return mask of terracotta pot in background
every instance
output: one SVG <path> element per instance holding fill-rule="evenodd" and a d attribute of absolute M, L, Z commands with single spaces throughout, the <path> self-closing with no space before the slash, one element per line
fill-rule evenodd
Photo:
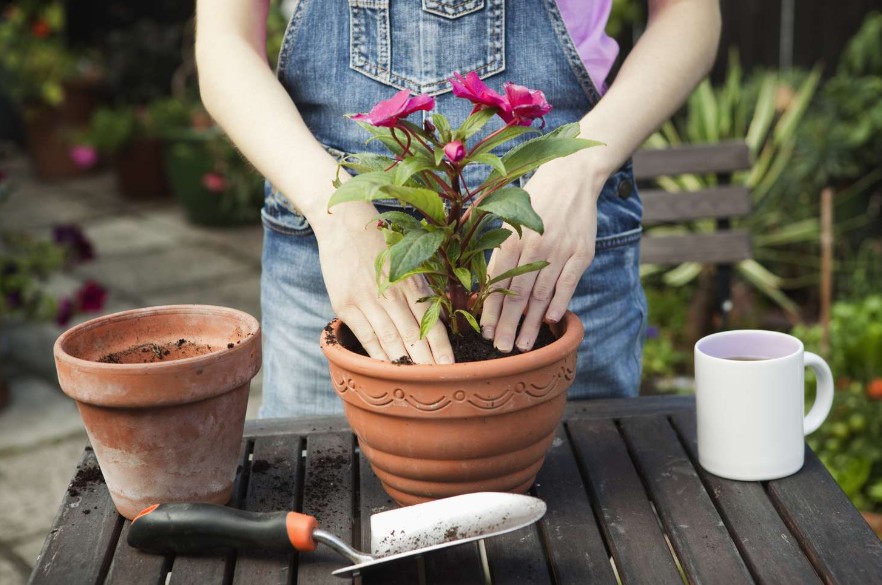
<path fill-rule="evenodd" d="M 322 333 L 321 347 L 330 364 L 332 382 L 344 405 L 346 417 L 358 437 L 360 447 L 389 495 L 402 506 L 475 491 L 525 492 L 532 485 L 550 447 L 566 403 L 566 392 L 575 376 L 576 352 L 584 334 L 582 322 L 571 312 L 552 330 L 558 338 L 553 344 L 527 353 L 493 360 L 445 365 L 398 365 L 362 356 L 347 349 L 357 343 L 349 330 L 338 320 Z"/>
<path fill-rule="evenodd" d="M 59 381 L 63 391 L 75 399 L 116 508 L 129 520 L 150 504 L 175 501 L 225 503 L 230 499 L 244 425 L 250 382 L 259 369 L 261 360 L 260 328 L 256 319 L 243 312 L 227 308 L 197 305 L 181 305 L 137 309 L 100 317 L 77 326 L 62 334 L 55 343 L 54 352 Z M 146 364 L 139 361 L 161 353 L 163 358 Z"/>
<path fill-rule="evenodd" d="M 167 197 L 170 193 L 163 160 L 163 145 L 161 140 L 157 139 L 142 138 L 137 139 L 117 154 L 114 160 L 114 168 L 117 187 L 121 194 L 131 199 L 147 199 Z"/>

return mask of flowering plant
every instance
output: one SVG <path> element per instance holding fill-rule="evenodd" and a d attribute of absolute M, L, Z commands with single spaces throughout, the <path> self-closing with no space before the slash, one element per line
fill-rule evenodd
<path fill-rule="evenodd" d="M 68 266 L 94 259 L 94 251 L 91 243 L 76 225 L 54 225 L 52 240 L 36 239 L 25 234 L 8 231 L 0 232 L 0 325 L 7 319 L 13 318 L 46 320 L 53 319 L 60 326 L 67 325 L 75 313 L 82 312 L 93 312 L 102 310 L 108 292 L 96 281 L 85 281 L 71 295 L 58 297 L 47 292 L 41 282 L 47 280 L 51 274 Z M 11 194 L 11 184 L 0 171 L 0 203 Z"/>
<path fill-rule="evenodd" d="M 383 232 L 387 246 L 376 258 L 377 281 L 381 293 L 397 282 L 420 274 L 433 293 L 419 300 L 430 304 L 420 323 L 423 338 L 439 319 L 444 319 L 454 334 L 460 334 L 465 325 L 480 333 L 478 321 L 484 302 L 490 294 L 513 294 L 497 284 L 518 275 L 542 269 L 549 263 L 540 261 L 522 265 L 493 277 L 488 274 L 485 252 L 499 247 L 514 231 L 520 236 L 524 227 L 542 234 L 543 222 L 531 205 L 528 191 L 510 184 L 547 162 L 600 143 L 578 137 L 578 124 L 568 124 L 519 144 L 500 157 L 492 151 L 523 134 L 542 132 L 532 124 L 552 111 L 542 92 L 507 82 L 502 95 L 486 86 L 474 72 L 450 78 L 453 95 L 473 103 L 472 113 L 455 129 L 443 114 L 435 113 L 420 126 L 404 119 L 412 113 L 434 109 L 434 98 L 426 95 L 410 96 L 406 89 L 375 105 L 370 112 L 350 116 L 390 150 L 392 157 L 362 152 L 343 159 L 339 165 L 359 173 L 347 182 L 335 181 L 336 192 L 330 198 L 328 208 L 344 202 L 392 199 L 415 210 L 414 215 L 399 211 L 381 212 L 376 225 Z M 487 174 L 479 184 L 470 187 L 462 177 L 467 165 L 482 165 Z M 497 115 L 505 124 L 491 132 L 478 133 Z M 500 219 L 510 227 L 491 227 Z"/>

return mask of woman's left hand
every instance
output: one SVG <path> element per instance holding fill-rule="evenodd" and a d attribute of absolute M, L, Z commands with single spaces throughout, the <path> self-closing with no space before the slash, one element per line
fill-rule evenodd
<path fill-rule="evenodd" d="M 592 170 L 589 157 L 575 155 L 547 163 L 538 169 L 524 188 L 530 193 L 533 207 L 544 222 L 544 235 L 524 228 L 522 238 L 512 235 L 492 255 L 488 269 L 491 278 L 517 266 L 543 260 L 549 263 L 545 268 L 518 276 L 494 285 L 513 291 L 512 295 L 492 294 L 485 300 L 481 320 L 483 338 L 492 340 L 498 350 L 509 353 L 515 345 L 521 351 L 529 351 L 534 345 L 542 321 L 557 322 L 562 318 L 582 276 L 594 258 L 597 226 L 597 199 L 608 175 Z M 524 319 L 519 331 L 518 326 L 522 315 Z"/>

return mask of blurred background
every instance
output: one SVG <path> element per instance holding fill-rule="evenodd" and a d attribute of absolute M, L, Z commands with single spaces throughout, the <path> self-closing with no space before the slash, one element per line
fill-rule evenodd
<path fill-rule="evenodd" d="M 98 0 L 83 2 L 0 0 L 0 409 L 0 492 L 17 502 L 0 513 L 0 582 L 17 582 L 29 573 L 85 439 L 76 411 L 56 387 L 51 343 L 64 328 L 102 313 L 155 304 L 200 302 L 233 306 L 259 315 L 262 180 L 234 149 L 200 106 L 193 55 L 193 2 Z M 688 263 L 673 267 L 642 266 L 650 309 L 650 324 L 644 357 L 642 394 L 692 393 L 691 349 L 695 339 L 724 327 L 773 329 L 793 333 L 828 360 L 839 382 L 833 411 L 824 426 L 807 440 L 858 508 L 878 527 L 882 503 L 882 51 L 882 18 L 878 0 L 722 0 L 723 34 L 715 66 L 684 107 L 646 142 L 646 149 L 740 141 L 750 148 L 752 167 L 729 178 L 751 190 L 752 210 L 734 225 L 752 234 L 753 257 L 732 266 L 731 300 L 725 322 L 719 313 L 718 266 Z M 647 10 L 644 1 L 614 0 L 608 31 L 622 47 L 613 75 L 644 29 Z M 273 2 L 266 48 L 272 62 L 278 52 L 293 1 Z M 716 176 L 686 175 L 659 179 L 652 187 L 674 192 L 714 185 Z M 714 221 L 649 228 L 669 232 L 701 232 L 715 229 Z M 249 416 L 259 400 L 259 378 Z"/>

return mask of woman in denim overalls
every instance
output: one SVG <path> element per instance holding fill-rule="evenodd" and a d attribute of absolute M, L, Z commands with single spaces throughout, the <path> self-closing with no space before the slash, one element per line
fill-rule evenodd
<path fill-rule="evenodd" d="M 555 0 L 304 0 L 296 1 L 281 51 L 277 75 L 270 71 L 263 51 L 267 0 L 198 0 L 197 56 L 203 102 L 234 142 L 267 178 L 261 303 L 264 349 L 262 418 L 340 413 L 318 342 L 320 331 L 336 314 L 347 323 L 373 358 L 388 359 L 407 354 L 421 363 L 450 363 L 453 355 L 441 325 L 419 340 L 419 319 L 426 308 L 416 302 L 428 289 L 415 278 L 378 297 L 372 260 L 385 245 L 379 232 L 365 228 L 377 213 L 370 203 L 351 203 L 326 211 L 339 156 L 365 150 L 365 133 L 344 114 L 364 111 L 401 89 L 436 96 L 436 108 L 457 124 L 467 116 L 472 105 L 451 95 L 448 79 L 453 72 L 476 71 L 488 86 L 500 92 L 504 80 L 542 90 L 554 108 L 545 120 L 548 128 L 579 121 L 582 136 L 607 144 L 545 164 L 524 184 L 546 226 L 543 236 L 525 230 L 523 239 L 510 238 L 490 261 L 491 274 L 543 258 L 551 264 L 541 271 L 515 278 L 507 287 L 519 292 L 513 297 L 492 296 L 481 320 L 483 334 L 502 350 L 531 349 L 541 320 L 556 321 L 567 307 L 581 316 L 586 328 L 570 398 L 634 396 L 638 391 L 646 305 L 638 274 L 641 207 L 628 160 L 631 152 L 678 107 L 713 62 L 720 26 L 717 4 L 712 0 L 651 0 L 648 27 L 602 101 L 573 43 Z M 518 331 L 518 318 L 526 310 L 526 319 Z"/>

